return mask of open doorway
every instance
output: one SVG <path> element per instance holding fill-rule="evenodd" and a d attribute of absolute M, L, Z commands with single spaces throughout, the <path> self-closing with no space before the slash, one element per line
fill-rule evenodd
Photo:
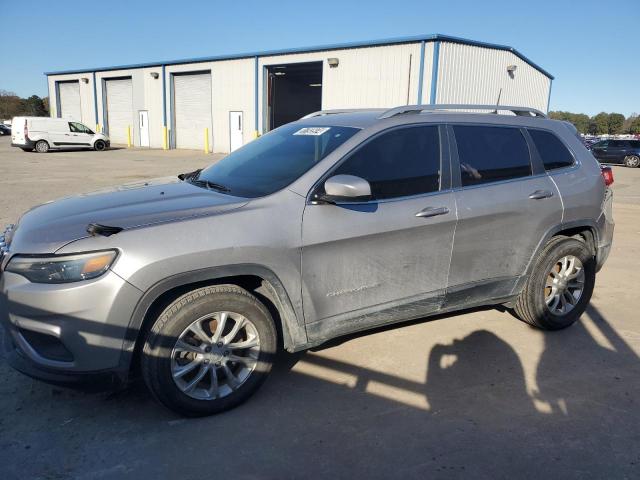
<path fill-rule="evenodd" d="M 292 64 L 272 65 L 267 67 L 267 96 L 266 125 L 268 131 L 285 124 L 299 119 L 310 112 L 321 110 L 322 100 L 322 62 L 309 62 Z"/>

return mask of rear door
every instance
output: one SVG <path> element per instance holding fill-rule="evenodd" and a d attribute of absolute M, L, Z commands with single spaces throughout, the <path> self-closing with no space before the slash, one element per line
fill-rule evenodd
<path fill-rule="evenodd" d="M 622 163 L 626 154 L 628 146 L 628 142 L 623 140 L 611 140 L 608 145 L 607 152 L 607 157 L 608 161 L 618 163 Z"/>
<path fill-rule="evenodd" d="M 417 317 L 439 309 L 444 298 L 456 219 L 455 201 L 449 186 L 449 177 L 439 175 L 442 170 L 449 171 L 447 142 L 441 142 L 441 136 L 446 136 L 446 129 L 431 125 L 401 127 L 380 133 L 356 150 L 326 176 L 348 174 L 367 179 L 371 185 L 373 198 L 369 201 L 334 204 L 308 204 L 303 215 L 302 235 L 303 239 L 302 266 L 304 309 L 309 337 L 316 340 L 410 317 Z"/>
<path fill-rule="evenodd" d="M 446 305 L 458 307 L 492 298 L 497 299 L 510 295 L 518 278 L 522 276 L 535 249 L 548 230 L 562 221 L 562 203 L 555 185 L 538 162 L 533 163 L 526 132 L 519 128 L 505 126 L 451 125 L 449 132 L 455 140 L 452 144 L 452 167 L 455 196 L 459 217 L 455 235 L 447 293 Z"/>

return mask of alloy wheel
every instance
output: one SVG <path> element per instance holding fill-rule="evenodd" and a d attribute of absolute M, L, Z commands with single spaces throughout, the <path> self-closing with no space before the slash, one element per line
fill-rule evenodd
<path fill-rule="evenodd" d="M 570 312 L 577 304 L 581 297 L 585 287 L 585 276 L 583 264 L 578 258 L 572 255 L 567 255 L 558 260 L 547 274 L 544 290 L 546 306 L 552 314 L 561 316 Z"/>
<path fill-rule="evenodd" d="M 252 374 L 258 362 L 260 351 L 260 339 L 255 325 L 248 318 L 236 313 L 223 311 L 202 316 L 190 324 L 177 339 L 171 354 L 171 371 L 174 382 L 181 391 L 190 397 L 201 400 L 211 400 L 226 397 L 240 387 Z"/>

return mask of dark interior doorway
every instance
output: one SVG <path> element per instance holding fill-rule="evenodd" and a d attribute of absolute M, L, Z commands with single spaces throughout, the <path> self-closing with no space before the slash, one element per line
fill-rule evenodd
<path fill-rule="evenodd" d="M 285 124 L 299 119 L 310 112 L 321 110 L 322 100 L 322 62 L 300 63 L 267 66 L 268 75 L 267 94 L 267 131 Z"/>

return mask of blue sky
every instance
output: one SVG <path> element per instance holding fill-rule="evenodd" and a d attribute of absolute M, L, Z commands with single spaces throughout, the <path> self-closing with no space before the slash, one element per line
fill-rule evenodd
<path fill-rule="evenodd" d="M 342 1 L 326 0 L 304 1 L 275 0 L 271 2 L 247 0 L 207 1 L 114 0 L 101 2 L 0 0 L 0 36 L 4 43 L 0 59 L 0 89 L 13 91 L 22 96 L 47 94 L 44 71 L 130 63 L 384 38 L 430 33 L 439 33 L 513 46 L 555 76 L 550 108 L 593 114 L 600 111 L 619 112 L 627 115 L 640 110 L 640 0 L 579 1 L 559 0 L 510 1 L 498 0 L 394 0 Z"/>

